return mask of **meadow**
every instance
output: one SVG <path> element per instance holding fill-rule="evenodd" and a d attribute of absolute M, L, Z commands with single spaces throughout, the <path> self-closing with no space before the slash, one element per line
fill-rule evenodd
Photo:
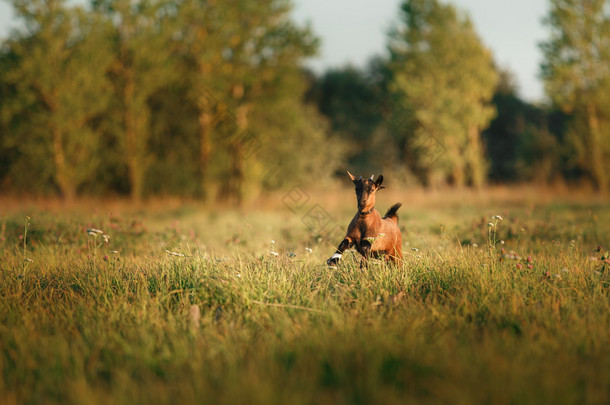
<path fill-rule="evenodd" d="M 4 198 L 0 203 L 0 404 L 132 404 L 136 403 L 293 404 L 436 403 L 602 404 L 610 402 L 610 232 L 610 201 L 602 196 L 569 190 L 548 192 L 534 188 L 501 188 L 484 191 L 440 192 L 383 190 L 376 199 L 381 212 L 398 200 L 404 203 L 399 212 L 405 261 L 397 267 L 374 261 L 362 270 L 357 255 L 348 252 L 337 270 L 324 265 L 340 240 L 325 229 L 346 228 L 355 206 L 352 190 L 320 194 L 297 189 L 256 201 L 241 210 L 170 200 L 138 205 L 117 201 L 24 201 Z"/>

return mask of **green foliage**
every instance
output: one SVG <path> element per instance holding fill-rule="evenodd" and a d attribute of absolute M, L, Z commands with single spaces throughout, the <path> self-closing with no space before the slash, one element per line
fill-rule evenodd
<path fill-rule="evenodd" d="M 570 175 L 567 171 L 562 172 L 562 168 L 566 167 L 564 153 L 561 147 L 566 119 L 565 114 L 527 103 L 518 97 L 517 90 L 510 73 L 506 71 L 500 71 L 500 80 L 492 101 L 497 111 L 497 116 L 491 122 L 488 128 L 481 134 L 490 160 L 490 169 L 489 176 L 492 181 L 537 181 L 541 183 L 548 182 L 561 175 Z"/>
<path fill-rule="evenodd" d="M 117 121 L 111 128 L 117 131 L 111 135 L 118 140 L 117 145 L 123 157 L 123 161 L 127 168 L 130 186 L 130 195 L 135 200 L 141 199 L 144 193 L 144 187 L 147 171 L 152 159 L 149 145 L 150 131 L 150 108 L 148 104 L 152 95 L 170 83 L 174 65 L 169 46 L 172 32 L 166 7 L 171 4 L 166 0 L 133 2 L 128 0 L 93 1 L 94 9 L 103 13 L 108 20 L 113 23 L 113 29 L 109 32 L 108 41 L 113 53 L 113 61 L 107 73 L 114 87 L 114 97 L 111 117 Z"/>
<path fill-rule="evenodd" d="M 309 26 L 300 26 L 293 21 L 291 0 L 246 1 L 174 0 L 135 1 L 119 0 L 92 0 L 88 7 L 73 6 L 63 0 L 13 0 L 15 11 L 23 26 L 0 44 L 0 189 L 36 195 L 129 195 L 136 200 L 149 195 L 179 195 L 241 203 L 246 198 L 287 185 L 321 182 L 348 166 L 359 172 L 393 172 L 397 180 L 433 186 L 444 184 L 481 186 L 488 177 L 497 181 L 552 181 L 559 175 L 580 180 L 585 175 L 600 189 L 607 188 L 610 150 L 605 139 L 610 129 L 610 81 L 608 77 L 608 2 L 553 1 L 548 20 L 552 38 L 543 46 L 545 60 L 542 70 L 553 107 L 534 106 L 519 99 L 514 88 L 496 83 L 498 72 L 465 13 L 435 0 L 405 0 L 401 7 L 401 19 L 389 39 L 390 58 L 378 57 L 362 70 L 351 67 L 331 70 L 318 78 L 303 70 L 303 61 L 316 53 L 319 42 Z"/>
<path fill-rule="evenodd" d="M 318 41 L 308 27 L 301 27 L 292 22 L 290 0 L 208 2 L 159 0 L 135 3 L 121 0 L 93 0 L 91 9 L 72 8 L 59 1 L 19 1 L 14 4 L 28 29 L 4 42 L 1 55 L 0 106 L 0 172 L 5 187 L 38 194 L 52 194 L 57 187 L 63 196 L 70 198 L 77 194 L 129 193 L 135 201 L 148 194 L 204 195 L 208 192 L 239 203 L 246 192 L 253 196 L 262 190 L 268 172 L 278 166 L 278 160 L 292 163 L 282 170 L 283 176 L 297 182 L 312 176 L 329 175 L 343 159 L 341 143 L 329 135 L 325 121 L 301 102 L 306 88 L 301 66 L 304 58 L 316 52 Z M 277 153 L 278 158 L 269 159 L 268 153 Z"/>
<path fill-rule="evenodd" d="M 423 182 L 432 185 L 450 182 L 458 186 L 469 184 L 480 187 L 486 180 L 486 164 L 480 139 L 481 130 L 486 128 L 495 113 L 490 103 L 496 83 L 497 76 L 490 53 L 480 41 L 469 19 L 450 5 L 444 5 L 435 0 L 407 0 L 402 5 L 401 22 L 391 36 L 392 67 L 394 76 L 392 90 L 398 94 L 401 108 L 395 110 L 393 120 L 400 122 L 395 134 L 406 147 L 402 152 Z M 405 120 L 413 122 L 414 126 L 400 127 Z"/>
<path fill-rule="evenodd" d="M 90 125 L 92 120 L 104 111 L 107 105 L 109 90 L 105 75 L 108 64 L 109 52 L 102 36 L 104 25 L 97 14 L 86 13 L 80 8 L 66 8 L 61 1 L 19 1 L 14 4 L 19 16 L 23 19 L 27 30 L 8 42 L 12 62 L 5 74 L 4 80 L 15 96 L 3 104 L 4 116 L 9 128 L 5 141 L 18 155 L 12 167 L 12 174 L 18 188 L 35 192 L 49 187 L 50 179 L 66 199 L 74 197 L 79 187 L 97 171 L 101 160 L 99 138 Z"/>
<path fill-rule="evenodd" d="M 178 47 L 186 62 L 189 91 L 188 96 L 197 109 L 198 125 L 200 192 L 206 196 L 213 167 L 221 167 L 220 176 L 224 179 L 219 188 L 219 197 L 239 201 L 243 198 L 243 185 L 260 183 L 262 170 L 256 170 L 267 162 L 259 156 L 252 156 L 252 147 L 267 147 L 285 142 L 291 143 L 294 151 L 282 156 L 284 161 L 288 155 L 298 162 L 296 148 L 303 143 L 302 135 L 309 140 L 317 151 L 322 151 L 315 129 L 304 131 L 298 117 L 304 113 L 301 103 L 304 91 L 300 66 L 305 57 L 312 55 L 317 48 L 317 40 L 308 27 L 301 28 L 290 20 L 291 2 L 284 0 L 269 0 L 256 2 L 237 0 L 222 2 L 187 1 L 181 7 L 180 21 L 184 22 L 181 30 L 183 41 Z M 295 120 L 287 125 L 283 118 L 287 116 Z M 276 128 L 282 131 L 282 137 L 276 137 Z M 254 166 L 253 170 L 247 170 L 247 166 Z"/>
<path fill-rule="evenodd" d="M 544 61 L 541 68 L 547 94 L 558 107 L 574 116 L 574 124 L 567 143 L 571 148 L 571 153 L 576 164 L 587 172 L 596 187 L 601 190 L 607 190 L 610 184 L 609 170 L 610 148 L 606 140 L 610 134 L 610 109 L 608 99 L 610 92 L 610 73 L 607 68 L 610 63 L 610 48 L 607 44 L 610 40 L 610 3 L 606 0 L 579 2 L 568 0 L 553 0 L 546 22 L 550 29 L 550 37 L 542 46 Z"/>
<path fill-rule="evenodd" d="M 333 69 L 326 72 L 315 81 L 307 96 L 308 101 L 315 103 L 320 112 L 329 119 L 332 131 L 347 142 L 349 149 L 347 162 L 350 168 L 357 172 L 367 172 L 387 166 L 376 161 L 376 156 L 380 155 L 380 150 L 374 144 L 374 138 L 383 122 L 382 109 L 389 95 L 387 91 L 387 75 L 384 76 L 387 64 L 385 60 L 377 59 L 365 70 L 360 70 L 350 66 L 340 69 Z"/>

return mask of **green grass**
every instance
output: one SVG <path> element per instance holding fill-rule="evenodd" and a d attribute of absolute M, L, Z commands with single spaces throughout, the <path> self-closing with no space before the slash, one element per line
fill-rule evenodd
<path fill-rule="evenodd" d="M 334 247 L 315 232 L 309 232 L 299 216 L 287 210 L 209 212 L 193 206 L 173 211 L 121 208 L 110 214 L 101 209 L 47 210 L 40 208 L 14 209 L 0 217 L 1 276 L 0 293 L 0 404 L 214 403 L 307 404 L 376 403 L 608 403 L 610 399 L 610 264 L 600 260 L 610 246 L 610 204 L 583 201 L 546 203 L 528 206 L 499 201 L 488 204 L 421 205 L 401 208 L 405 261 L 398 268 L 375 262 L 366 269 L 359 269 L 359 259 L 349 253 L 336 271 L 323 265 Z M 350 204 L 331 210 L 332 217 L 350 221 Z M 87 228 L 100 228 L 110 236 L 109 243 L 86 233 Z M 496 213 L 503 217 L 490 234 L 488 224 Z M 24 251 L 25 215 L 31 218 Z"/>

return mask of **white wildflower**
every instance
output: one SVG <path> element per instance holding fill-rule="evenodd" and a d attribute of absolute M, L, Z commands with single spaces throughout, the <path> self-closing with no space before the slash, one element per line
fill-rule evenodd
<path fill-rule="evenodd" d="M 87 229 L 87 233 L 92 236 L 97 236 L 97 234 L 101 234 L 105 233 L 103 231 L 98 229 L 90 228 L 91 229 Z"/>
<path fill-rule="evenodd" d="M 305 250 L 309 253 L 311 254 L 313 251 L 311 248 L 307 247 L 305 247 Z"/>
<path fill-rule="evenodd" d="M 165 252 L 169 254 L 169 255 L 181 257 L 183 257 L 186 255 L 176 252 L 170 251 L 166 249 Z"/>
<path fill-rule="evenodd" d="M 279 256 L 279 253 L 278 253 L 274 251 L 270 251 L 270 254 L 276 257 Z"/>

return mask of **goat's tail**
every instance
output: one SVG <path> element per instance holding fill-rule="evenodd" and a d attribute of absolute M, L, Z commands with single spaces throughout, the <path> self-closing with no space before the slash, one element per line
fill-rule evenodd
<path fill-rule="evenodd" d="M 397 211 L 402 205 L 401 203 L 397 203 L 390 208 L 385 215 L 384 218 L 389 218 L 393 219 L 397 222 L 398 222 L 398 218 Z"/>

